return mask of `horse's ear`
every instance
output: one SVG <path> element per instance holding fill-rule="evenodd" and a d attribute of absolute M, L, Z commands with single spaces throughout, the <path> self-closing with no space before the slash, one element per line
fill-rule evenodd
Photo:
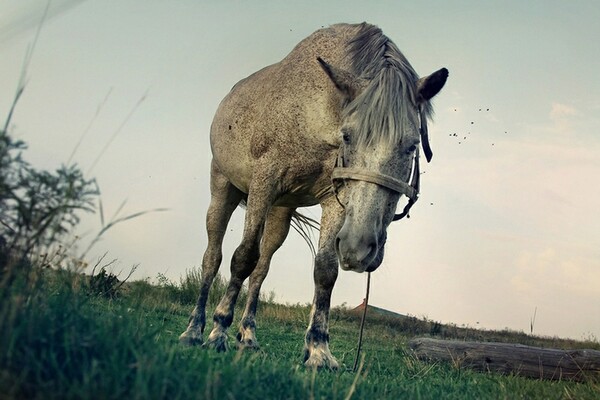
<path fill-rule="evenodd" d="M 434 97 L 443 87 L 448 77 L 448 71 L 445 67 L 428 76 L 420 78 L 417 82 L 417 100 L 419 103 L 427 101 Z"/>
<path fill-rule="evenodd" d="M 325 72 L 329 77 L 336 87 L 339 90 L 350 100 L 354 99 L 362 90 L 363 86 L 360 80 L 355 77 L 351 72 L 332 66 L 320 57 L 316 58 Z"/>

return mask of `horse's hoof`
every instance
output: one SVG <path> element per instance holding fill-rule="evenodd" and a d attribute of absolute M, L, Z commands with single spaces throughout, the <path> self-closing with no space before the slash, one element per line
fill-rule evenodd
<path fill-rule="evenodd" d="M 309 357 L 304 363 L 304 367 L 311 369 L 315 368 L 320 369 L 339 370 L 339 364 L 335 358 L 333 357 L 326 359 L 320 359 L 316 357 Z"/>
<path fill-rule="evenodd" d="M 339 370 L 339 364 L 335 357 L 328 351 L 322 351 L 313 349 L 313 351 L 306 355 L 304 365 L 308 368 L 328 369 L 333 370 Z"/>
<path fill-rule="evenodd" d="M 215 333 L 213 332 L 202 346 L 205 348 L 213 349 L 219 352 L 224 352 L 228 350 L 228 339 L 227 334 L 223 332 Z"/>
<path fill-rule="evenodd" d="M 236 335 L 237 341 L 237 345 L 239 349 L 259 350 L 260 348 L 259 344 L 253 332 L 246 331 L 244 332 L 238 332 L 237 337 Z"/>
<path fill-rule="evenodd" d="M 237 345 L 239 349 L 257 350 L 261 350 L 260 349 L 259 343 L 255 340 L 246 339 L 242 340 L 237 340 Z"/>
<path fill-rule="evenodd" d="M 179 339 L 179 343 L 186 346 L 199 346 L 203 344 L 203 339 L 202 334 L 199 334 L 194 332 L 188 331 L 186 331 L 180 335 Z"/>

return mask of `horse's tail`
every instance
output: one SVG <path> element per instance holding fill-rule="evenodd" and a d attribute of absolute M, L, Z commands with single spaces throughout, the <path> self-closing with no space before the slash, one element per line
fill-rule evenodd
<path fill-rule="evenodd" d="M 314 258 L 316 255 L 316 248 L 313 239 L 312 230 L 320 231 L 320 224 L 318 221 L 303 214 L 298 211 L 294 211 L 292 215 L 291 226 L 304 240 L 307 244 Z M 247 200 L 243 198 L 239 205 L 241 208 L 245 210 L 247 205 Z"/>
<path fill-rule="evenodd" d="M 319 231 L 320 229 L 320 223 L 316 220 L 305 215 L 297 211 L 294 211 L 292 216 L 291 225 L 294 230 L 302 237 L 307 244 L 314 258 L 316 255 L 316 249 L 312 232 L 313 229 Z"/>

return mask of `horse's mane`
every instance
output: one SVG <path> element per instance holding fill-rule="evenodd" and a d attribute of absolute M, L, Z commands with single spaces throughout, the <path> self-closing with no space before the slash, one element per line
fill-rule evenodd
<path fill-rule="evenodd" d="M 414 111 L 416 107 L 416 83 L 419 77 L 404 55 L 400 51 L 396 45 L 376 26 L 363 23 L 357 35 L 347 44 L 352 68 L 354 74 L 370 82 L 363 92 L 345 107 L 344 112 L 348 115 L 356 113 L 359 124 L 356 140 L 358 144 L 367 145 L 374 140 L 385 140 L 391 145 L 395 145 L 401 141 L 405 131 L 413 131 L 415 127 L 419 127 L 419 122 Z M 425 124 L 432 113 L 432 108 L 428 102 L 421 106 L 421 123 Z M 412 124 L 413 128 L 409 129 Z"/>

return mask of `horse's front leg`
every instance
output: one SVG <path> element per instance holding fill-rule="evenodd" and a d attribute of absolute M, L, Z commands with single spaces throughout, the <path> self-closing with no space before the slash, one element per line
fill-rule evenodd
<path fill-rule="evenodd" d="M 188 345 L 201 345 L 203 341 L 203 332 L 205 328 L 206 320 L 205 313 L 210 288 L 217 273 L 222 260 L 222 244 L 227 225 L 233 212 L 243 197 L 243 193 L 236 188 L 219 170 L 213 161 L 211 168 L 211 200 L 206 219 L 206 226 L 208 237 L 208 245 L 203 257 L 200 293 L 195 307 L 190 316 L 188 327 L 180 336 L 180 343 Z"/>
<path fill-rule="evenodd" d="M 330 198 L 322 204 L 323 212 L 321 222 L 321 230 L 319 242 L 319 249 L 315 259 L 314 272 L 315 292 L 310 317 L 310 322 L 305 336 L 304 357 L 304 366 L 311 367 L 337 369 L 339 365 L 329 348 L 329 335 L 328 328 L 331 297 L 332 291 L 338 275 L 338 262 L 335 250 L 335 238 L 343 222 L 343 211 L 335 199 Z"/>
<path fill-rule="evenodd" d="M 295 208 L 273 207 L 267 217 L 260 247 L 260 257 L 257 266 L 250 276 L 249 281 L 248 297 L 237 337 L 239 345 L 246 348 L 259 348 L 255 333 L 256 327 L 255 318 L 261 286 L 269 270 L 270 263 L 273 255 L 282 245 L 288 234 L 293 213 Z"/>
<path fill-rule="evenodd" d="M 233 320 L 235 304 L 243 283 L 256 267 L 260 254 L 260 243 L 263 229 L 267 215 L 276 196 L 273 186 L 277 179 L 267 179 L 267 175 L 254 171 L 260 176 L 266 178 L 252 184 L 249 191 L 242 243 L 235 249 L 231 262 L 231 276 L 226 291 L 216 309 L 213 318 L 214 323 L 213 328 L 204 346 L 213 347 L 218 351 L 227 351 L 227 331 Z"/>

